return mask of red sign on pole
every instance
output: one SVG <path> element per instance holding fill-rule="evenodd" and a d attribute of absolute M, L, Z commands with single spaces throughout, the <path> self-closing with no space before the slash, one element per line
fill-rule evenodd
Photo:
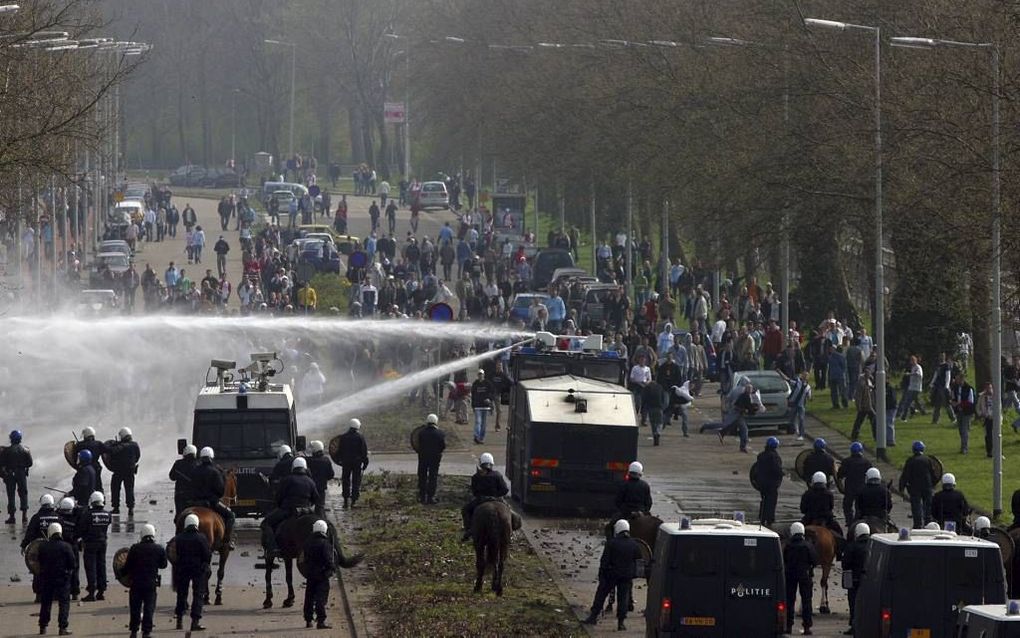
<path fill-rule="evenodd" d="M 406 111 L 404 102 L 390 102 L 388 103 L 384 103 L 384 119 L 385 123 L 391 123 L 400 124 L 405 122 Z"/>

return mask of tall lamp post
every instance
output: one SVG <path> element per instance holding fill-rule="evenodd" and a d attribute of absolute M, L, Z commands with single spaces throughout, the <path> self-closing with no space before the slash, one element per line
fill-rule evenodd
<path fill-rule="evenodd" d="M 291 77 L 290 100 L 289 135 L 289 154 L 292 159 L 295 153 L 294 144 L 294 127 L 295 105 L 296 69 L 296 44 L 274 39 L 265 39 L 263 43 L 279 46 L 290 47 L 291 51 Z"/>
<path fill-rule="evenodd" d="M 882 188 L 881 86 L 881 27 L 826 20 L 807 18 L 803 21 L 806 26 L 841 31 L 862 31 L 874 36 L 874 71 L 875 93 L 874 116 L 875 178 L 874 204 L 875 208 L 875 310 L 873 318 L 876 354 L 875 393 L 876 421 L 881 421 L 881 427 L 876 427 L 876 457 L 882 460 L 887 460 L 886 450 L 887 440 L 884 422 L 886 411 L 885 390 L 886 380 L 885 357 L 885 334 L 883 238 Z"/>
<path fill-rule="evenodd" d="M 405 62 L 405 74 L 406 72 L 404 103 L 403 142 L 404 150 L 403 165 L 404 178 L 409 184 L 411 171 L 410 164 L 409 106 L 409 95 L 411 80 L 410 66 L 411 54 L 410 43 L 405 41 L 405 48 L 404 52 Z M 384 33 L 383 37 L 398 40 L 408 40 L 405 36 L 394 33 Z M 463 39 L 447 36 L 446 41 L 453 43 L 462 43 Z"/>
<path fill-rule="evenodd" d="M 994 399 L 993 403 L 993 515 L 998 516 L 1003 512 L 1002 495 L 1002 400 L 1002 374 L 1001 367 L 1002 345 L 1001 265 L 1000 130 L 999 94 L 1000 90 L 999 47 L 993 43 L 976 43 L 939 39 L 912 37 L 895 37 L 890 39 L 891 46 L 919 49 L 953 48 L 958 49 L 976 49 L 990 53 L 991 70 L 992 126 L 992 253 L 992 301 L 991 314 L 993 325 L 991 333 L 991 377 Z"/>

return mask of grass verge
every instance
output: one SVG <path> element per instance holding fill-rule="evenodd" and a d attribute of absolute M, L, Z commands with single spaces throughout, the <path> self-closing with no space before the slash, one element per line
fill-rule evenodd
<path fill-rule="evenodd" d="M 423 408 L 418 401 L 410 405 L 405 398 L 382 406 L 361 418 L 364 427 L 362 431 L 367 440 L 370 451 L 374 453 L 389 452 L 411 452 L 410 443 L 410 433 L 416 427 L 424 423 L 427 414 L 434 411 L 434 404 Z M 456 430 L 451 427 L 445 427 L 441 424 L 446 435 L 447 449 L 457 449 L 463 444 Z"/>
<path fill-rule="evenodd" d="M 534 551 L 522 534 L 515 534 L 505 572 L 504 595 L 498 598 L 490 591 L 488 576 L 482 593 L 474 593 L 474 552 L 470 544 L 460 542 L 460 505 L 467 498 L 469 477 L 441 476 L 438 495 L 439 505 L 425 507 L 416 502 L 416 477 L 406 474 L 384 474 L 368 475 L 362 490 L 358 526 L 354 528 L 353 542 L 366 554 L 371 572 L 371 608 L 383 625 L 382 635 L 398 637 L 439 636 L 576 636 L 585 635 L 566 602 L 559 594 Z"/>

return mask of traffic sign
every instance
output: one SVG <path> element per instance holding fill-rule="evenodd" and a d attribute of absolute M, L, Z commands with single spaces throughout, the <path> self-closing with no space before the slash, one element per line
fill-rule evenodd
<path fill-rule="evenodd" d="M 445 303 L 439 302 L 431 306 L 428 311 L 429 320 L 440 322 L 453 321 L 453 311 L 452 307 Z"/>
<path fill-rule="evenodd" d="M 317 185 L 312 185 L 308 187 L 309 195 L 314 198 L 320 195 L 321 191 L 320 187 Z"/>
<path fill-rule="evenodd" d="M 349 265 L 354 268 L 363 268 L 367 266 L 368 260 L 367 254 L 363 251 L 354 251 L 349 258 Z"/>
<path fill-rule="evenodd" d="M 406 114 L 405 102 L 388 102 L 384 104 L 384 119 L 385 123 L 391 123 L 400 124 L 405 122 Z"/>

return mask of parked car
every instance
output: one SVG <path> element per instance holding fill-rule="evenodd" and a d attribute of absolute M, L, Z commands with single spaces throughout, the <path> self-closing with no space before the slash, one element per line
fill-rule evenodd
<path fill-rule="evenodd" d="M 121 253 L 129 257 L 132 257 L 132 252 L 128 244 L 125 240 L 105 240 L 101 242 L 97 253 Z"/>
<path fill-rule="evenodd" d="M 127 271 L 130 266 L 130 257 L 120 252 L 110 252 L 108 253 L 98 253 L 95 258 L 89 272 L 89 287 L 97 289 L 104 284 L 104 280 L 102 276 L 104 268 L 108 268 L 115 276 L 119 276 Z"/>
<path fill-rule="evenodd" d="M 613 292 L 619 290 L 619 286 L 615 284 L 592 283 L 584 288 L 584 295 L 580 302 L 579 320 L 580 324 L 578 328 L 582 330 L 595 329 L 603 321 L 607 319 L 605 305 Z"/>
<path fill-rule="evenodd" d="M 199 186 L 206 188 L 219 188 L 236 187 L 239 183 L 239 176 L 235 171 L 225 168 L 217 168 L 215 169 L 208 169 L 199 181 Z"/>
<path fill-rule="evenodd" d="M 76 314 L 81 315 L 99 315 L 108 314 L 117 309 L 119 304 L 117 295 L 115 291 L 107 289 L 85 289 L 80 292 L 78 298 L 76 306 Z"/>
<path fill-rule="evenodd" d="M 790 422 L 790 409 L 786 402 L 792 391 L 787 381 L 776 370 L 749 370 L 734 373 L 733 385 L 734 389 L 730 394 L 723 397 L 722 404 L 723 416 L 730 409 L 732 400 L 736 398 L 738 392 L 737 388 L 742 378 L 747 378 L 759 393 L 761 397 L 764 409 L 746 417 L 746 421 L 749 430 L 760 428 L 785 428 L 789 432 Z"/>
<path fill-rule="evenodd" d="M 580 278 L 589 277 L 587 271 L 582 268 L 574 267 L 567 267 L 565 268 L 557 268 L 552 274 L 550 282 L 550 285 L 557 285 L 566 282 L 567 280 Z M 594 283 L 598 279 L 591 277 L 591 278 Z"/>
<path fill-rule="evenodd" d="M 510 310 L 510 316 L 511 320 L 516 320 L 527 323 L 529 316 L 529 310 L 536 298 L 543 303 L 549 298 L 549 295 L 544 293 L 519 293 L 512 299 Z"/>
<path fill-rule="evenodd" d="M 169 174 L 169 183 L 174 186 L 199 186 L 207 171 L 203 167 L 196 165 L 183 165 Z"/>
<path fill-rule="evenodd" d="M 543 249 L 536 255 L 533 266 L 532 289 L 537 290 L 545 290 L 548 286 L 556 269 L 574 267 L 573 255 L 569 251 L 562 249 Z"/>
<path fill-rule="evenodd" d="M 449 209 L 449 195 L 445 183 L 440 181 L 431 181 L 423 183 L 418 196 L 418 200 L 423 209 L 433 208 L 438 207 L 444 209 Z"/>
<path fill-rule="evenodd" d="M 343 266 L 340 255 L 330 242 L 319 239 L 304 239 L 299 241 L 298 260 L 312 264 L 318 272 L 340 273 Z"/>

